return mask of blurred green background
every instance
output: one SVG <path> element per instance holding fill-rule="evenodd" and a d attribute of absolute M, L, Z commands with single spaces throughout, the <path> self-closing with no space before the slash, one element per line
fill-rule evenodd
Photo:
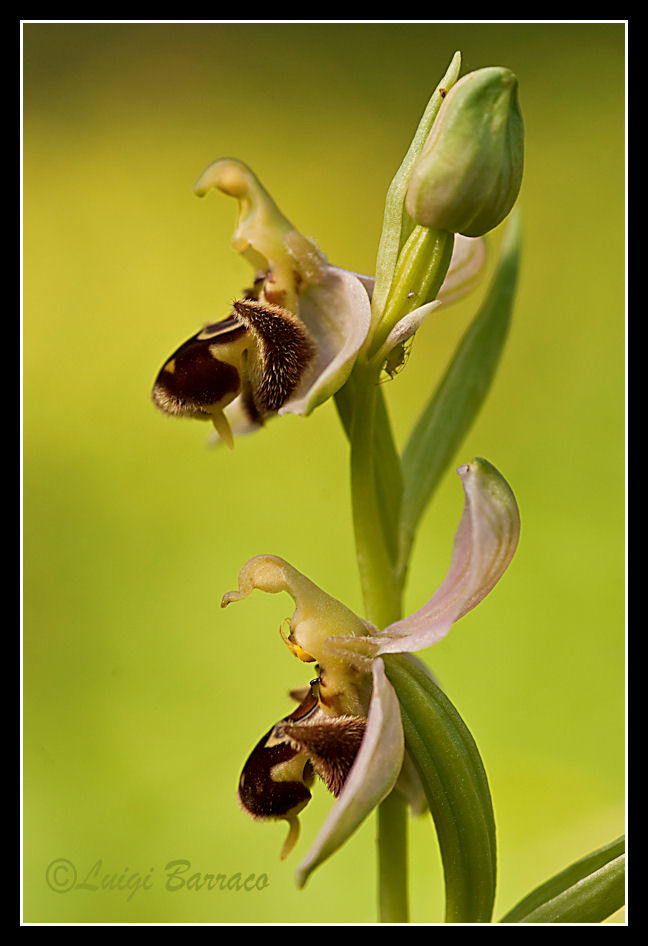
<path fill-rule="evenodd" d="M 464 71 L 503 64 L 517 73 L 528 142 L 523 190 L 524 257 L 514 324 L 495 385 L 454 465 L 483 454 L 505 474 L 517 494 L 524 525 L 519 550 L 503 582 L 425 657 L 475 735 L 490 778 L 498 827 L 500 868 L 496 918 L 538 882 L 624 831 L 624 26 L 620 24 L 275 24 L 31 23 L 24 25 L 24 914 L 27 922 L 372 922 L 376 919 L 374 818 L 298 892 L 293 873 L 332 803 L 321 785 L 302 817 L 302 840 L 286 863 L 278 860 L 286 824 L 255 824 L 239 810 L 235 795 L 241 765 L 260 736 L 292 707 L 286 691 L 310 678 L 279 640 L 278 623 L 292 612 L 288 597 L 258 595 L 223 613 L 218 603 L 249 556 L 267 552 L 282 555 L 337 597 L 362 611 L 349 515 L 347 449 L 331 402 L 310 417 L 278 419 L 231 451 L 207 449 L 205 425 L 163 417 L 150 403 L 149 389 L 165 357 L 204 322 L 223 316 L 252 273 L 230 247 L 236 204 L 219 193 L 197 201 L 191 186 L 206 165 L 221 156 L 237 156 L 253 167 L 287 216 L 340 266 L 373 272 L 385 194 L 432 90 L 459 48 Z M 418 335 L 405 371 L 384 387 L 400 444 L 485 292 L 430 318 Z M 459 480 L 449 471 L 422 525 L 406 598 L 410 611 L 421 605 L 444 576 L 463 501 Z M 412 921 L 442 919 L 442 879 L 433 825 L 424 817 L 411 830 Z M 165 864 L 180 857 L 191 862 L 190 873 L 267 874 L 268 888 L 253 892 L 165 890 Z M 99 877 L 147 875 L 149 890 L 53 890 L 45 880 L 48 864 L 65 858 L 51 884 L 83 879 L 95 867 Z M 491 270 L 502 228 L 492 234 Z"/>

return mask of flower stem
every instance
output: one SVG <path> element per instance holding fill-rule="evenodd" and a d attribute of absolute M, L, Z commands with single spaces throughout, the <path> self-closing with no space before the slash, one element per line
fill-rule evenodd
<path fill-rule="evenodd" d="M 407 870 L 407 803 L 403 795 L 395 790 L 379 805 L 377 845 L 378 849 L 378 869 L 380 921 L 386 923 L 404 923 L 409 922 Z"/>
<path fill-rule="evenodd" d="M 404 573 L 398 569 L 398 551 L 393 542 L 394 512 L 397 520 L 396 529 L 400 531 L 402 476 L 400 461 L 395 448 L 387 413 L 379 394 L 379 378 L 384 364 L 377 353 L 396 322 L 419 305 L 434 299 L 443 281 L 451 259 L 454 237 L 451 233 L 415 227 L 400 252 L 382 315 L 346 386 L 346 393 L 340 392 L 337 401 L 341 419 L 350 441 L 351 493 L 357 558 L 366 616 L 377 628 L 384 628 L 401 618 Z M 405 800 L 394 790 L 378 807 L 379 916 L 382 922 L 408 922 L 407 859 L 407 810 Z"/>
<path fill-rule="evenodd" d="M 395 562 L 388 549 L 376 472 L 375 444 L 377 423 L 386 423 L 386 415 L 378 411 L 378 377 L 375 367 L 359 362 L 355 370 L 352 420 L 348 428 L 351 446 L 351 493 L 358 564 L 367 618 L 379 627 L 384 627 L 401 617 L 401 586 L 396 576 Z M 407 852 L 407 810 L 405 800 L 394 790 L 380 805 L 378 811 L 378 877 L 379 917 L 381 922 L 408 923 Z"/>
<path fill-rule="evenodd" d="M 420 226 L 416 226 L 409 237 L 400 254 L 382 317 L 373 334 L 370 347 L 370 356 L 379 351 L 394 325 L 407 314 L 427 302 L 435 299 L 442 285 L 451 261 L 455 235 L 445 230 L 433 230 Z"/>
<path fill-rule="evenodd" d="M 366 617 L 378 627 L 384 627 L 400 618 L 401 588 L 396 576 L 395 564 L 390 555 L 386 543 L 380 497 L 375 472 L 375 445 L 378 374 L 372 366 L 358 363 L 355 370 L 358 374 L 354 388 L 355 397 L 350 435 L 351 447 L 351 486 L 353 517 L 357 556 Z"/>

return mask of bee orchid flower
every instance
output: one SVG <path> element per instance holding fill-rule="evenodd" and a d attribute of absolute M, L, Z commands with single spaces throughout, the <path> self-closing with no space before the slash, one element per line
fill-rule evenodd
<path fill-rule="evenodd" d="M 269 593 L 288 592 L 296 606 L 283 639 L 291 652 L 302 661 L 315 663 L 315 676 L 296 710 L 276 723 L 255 747 L 241 774 L 238 796 L 243 809 L 254 818 L 287 820 L 290 830 L 281 856 L 287 856 L 298 838 L 298 816 L 310 799 L 312 785 L 317 774 L 337 799 L 314 844 L 297 871 L 297 885 L 302 886 L 314 868 L 336 851 L 370 813 L 397 785 L 406 755 L 398 695 L 386 676 L 383 654 L 411 654 L 438 642 L 460 618 L 475 607 L 499 581 L 514 555 L 519 535 L 519 513 L 513 493 L 502 475 L 488 462 L 479 458 L 457 469 L 465 492 L 464 510 L 456 532 L 450 568 L 443 583 L 418 611 L 384 628 L 378 629 L 321 589 L 282 558 L 262 554 L 248 561 L 238 575 L 238 589 L 224 594 L 221 607 L 245 599 L 256 589 Z"/>
<path fill-rule="evenodd" d="M 369 342 L 372 329 L 371 296 L 375 279 L 330 264 L 320 250 L 288 221 L 251 170 L 240 161 L 225 158 L 208 166 L 195 185 L 196 195 L 203 196 L 214 188 L 238 200 L 239 210 L 232 245 L 254 268 L 254 282 L 241 299 L 235 301 L 224 318 L 206 324 L 166 360 L 155 381 L 152 396 L 155 405 L 169 415 L 212 421 L 219 439 L 233 447 L 233 435 L 257 429 L 272 415 L 289 413 L 307 415 L 344 386 L 359 355 Z M 485 259 L 483 240 L 457 236 L 447 277 L 436 299 L 425 301 L 396 325 L 380 352 L 386 362 L 391 350 L 411 336 L 432 309 L 454 300 L 470 290 L 483 271 Z"/>

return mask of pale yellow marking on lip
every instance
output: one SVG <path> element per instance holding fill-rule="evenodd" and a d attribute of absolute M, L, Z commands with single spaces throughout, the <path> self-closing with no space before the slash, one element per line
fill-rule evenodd
<path fill-rule="evenodd" d="M 196 340 L 200 341 L 238 331 L 242 327 L 242 323 L 223 325 L 217 323 L 211 328 L 206 327 L 196 336 Z"/>
<path fill-rule="evenodd" d="M 168 372 L 172 374 L 174 373 L 176 364 L 175 363 L 175 358 L 171 358 L 165 365 L 163 370 Z"/>

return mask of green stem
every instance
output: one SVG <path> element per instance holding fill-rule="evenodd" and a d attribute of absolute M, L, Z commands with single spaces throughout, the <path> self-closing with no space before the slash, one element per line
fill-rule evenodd
<path fill-rule="evenodd" d="M 377 838 L 380 921 L 386 923 L 405 923 L 409 921 L 409 915 L 407 891 L 407 802 L 402 794 L 393 791 L 378 808 L 378 834 Z"/>
<path fill-rule="evenodd" d="M 358 363 L 354 372 L 353 393 L 353 411 L 349 430 L 351 449 L 351 494 L 358 565 L 367 618 L 379 627 L 384 627 L 401 617 L 401 587 L 395 576 L 395 563 L 387 548 L 381 514 L 379 489 L 376 475 L 375 452 L 378 399 L 378 375 L 375 368 L 365 363 Z M 378 811 L 378 828 L 379 916 L 381 922 L 408 923 L 407 858 L 407 813 L 405 801 L 398 793 L 393 792 L 380 805 Z"/>
<path fill-rule="evenodd" d="M 396 323 L 410 312 L 426 303 L 435 299 L 442 285 L 451 261 L 454 242 L 454 234 L 441 230 L 433 230 L 417 225 L 413 230 L 401 251 L 383 313 L 372 337 L 369 352 L 370 357 L 378 352 Z"/>
<path fill-rule="evenodd" d="M 379 378 L 384 359 L 375 356 L 398 320 L 418 306 L 435 298 L 446 274 L 451 259 L 454 235 L 416 226 L 400 252 L 382 316 L 364 353 L 359 357 L 346 389 L 337 399 L 341 419 L 349 437 L 351 450 L 351 492 L 356 550 L 366 617 L 379 628 L 384 628 L 401 618 L 403 582 L 397 570 L 397 552 L 391 539 L 395 526 L 400 532 L 402 482 L 399 458 L 394 448 L 385 407 L 379 393 Z M 381 803 L 378 810 L 379 914 L 382 922 L 408 922 L 407 869 L 407 804 L 396 791 Z M 376 470 L 378 455 L 387 467 Z"/>
<path fill-rule="evenodd" d="M 379 492 L 376 481 L 374 456 L 378 374 L 369 364 L 358 364 L 355 370 L 357 374 L 351 434 L 351 489 L 354 529 L 360 578 L 367 618 L 380 629 L 400 618 L 401 600 L 401 589 L 396 577 L 394 564 L 385 543 Z"/>

